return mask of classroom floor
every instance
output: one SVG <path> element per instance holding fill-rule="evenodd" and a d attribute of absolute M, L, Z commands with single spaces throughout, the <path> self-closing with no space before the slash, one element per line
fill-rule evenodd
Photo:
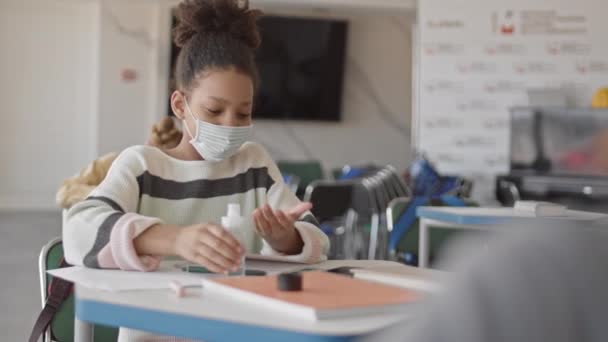
<path fill-rule="evenodd" d="M 14 342 L 27 341 L 36 316 L 41 309 L 38 270 L 38 257 L 41 247 L 52 238 L 60 235 L 61 229 L 61 212 L 0 212 L 0 332 L 2 332 L 1 341 Z"/>

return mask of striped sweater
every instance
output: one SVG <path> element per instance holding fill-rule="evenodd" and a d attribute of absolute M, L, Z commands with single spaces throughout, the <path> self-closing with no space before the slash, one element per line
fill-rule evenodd
<path fill-rule="evenodd" d="M 170 224 L 185 226 L 200 223 L 219 223 L 229 203 L 239 203 L 246 222 L 241 233 L 245 238 L 245 247 L 249 253 L 279 254 L 257 235 L 251 214 L 256 208 L 268 204 L 274 209 L 287 210 L 300 202 L 284 183 L 277 167 L 263 147 L 254 143 L 246 143 L 234 156 L 220 162 L 204 161 L 187 161 L 176 159 L 153 147 L 145 146 L 136 146 L 126 149 L 117 157 L 104 180 L 87 199 L 73 206 L 67 213 L 64 220 L 63 239 L 66 260 L 71 264 L 95 268 L 115 268 L 127 270 L 152 271 L 159 267 L 160 257 L 136 254 L 132 241 L 148 228 L 157 224 Z M 295 225 L 305 244 L 300 254 L 286 257 L 297 260 L 314 262 L 325 260 L 329 247 L 329 240 L 319 229 L 313 214 L 305 213 Z"/>

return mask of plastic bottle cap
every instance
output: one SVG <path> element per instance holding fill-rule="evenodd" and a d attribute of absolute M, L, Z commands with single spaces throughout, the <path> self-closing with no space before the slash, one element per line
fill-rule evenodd
<path fill-rule="evenodd" d="M 230 217 L 240 217 L 241 215 L 241 211 L 240 204 L 228 204 L 228 209 L 227 216 Z"/>
<path fill-rule="evenodd" d="M 285 291 L 294 292 L 302 290 L 302 275 L 298 273 L 284 273 L 278 275 L 277 282 L 277 286 L 280 291 Z"/>

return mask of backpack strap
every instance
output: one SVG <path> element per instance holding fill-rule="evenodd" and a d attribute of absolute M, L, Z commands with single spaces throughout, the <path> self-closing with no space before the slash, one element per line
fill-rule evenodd
<path fill-rule="evenodd" d="M 50 324 L 54 316 L 71 293 L 73 284 L 72 283 L 57 277 L 53 277 L 50 284 L 47 298 L 44 306 L 38 317 L 30 335 L 29 342 L 37 342 L 42 335 L 43 335 Z M 70 266 L 62 258 L 60 267 Z"/>

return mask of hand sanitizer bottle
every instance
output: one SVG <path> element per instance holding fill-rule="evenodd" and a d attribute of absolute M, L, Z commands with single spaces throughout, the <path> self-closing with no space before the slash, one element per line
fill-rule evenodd
<path fill-rule="evenodd" d="M 221 218 L 221 225 L 233 235 L 241 244 L 242 248 L 246 251 L 246 243 L 245 239 L 246 237 L 243 217 L 241 215 L 241 209 L 239 204 L 228 204 L 227 215 Z M 235 272 L 229 273 L 232 275 L 245 275 L 245 255 L 243 255 L 240 265 L 239 269 Z"/>

